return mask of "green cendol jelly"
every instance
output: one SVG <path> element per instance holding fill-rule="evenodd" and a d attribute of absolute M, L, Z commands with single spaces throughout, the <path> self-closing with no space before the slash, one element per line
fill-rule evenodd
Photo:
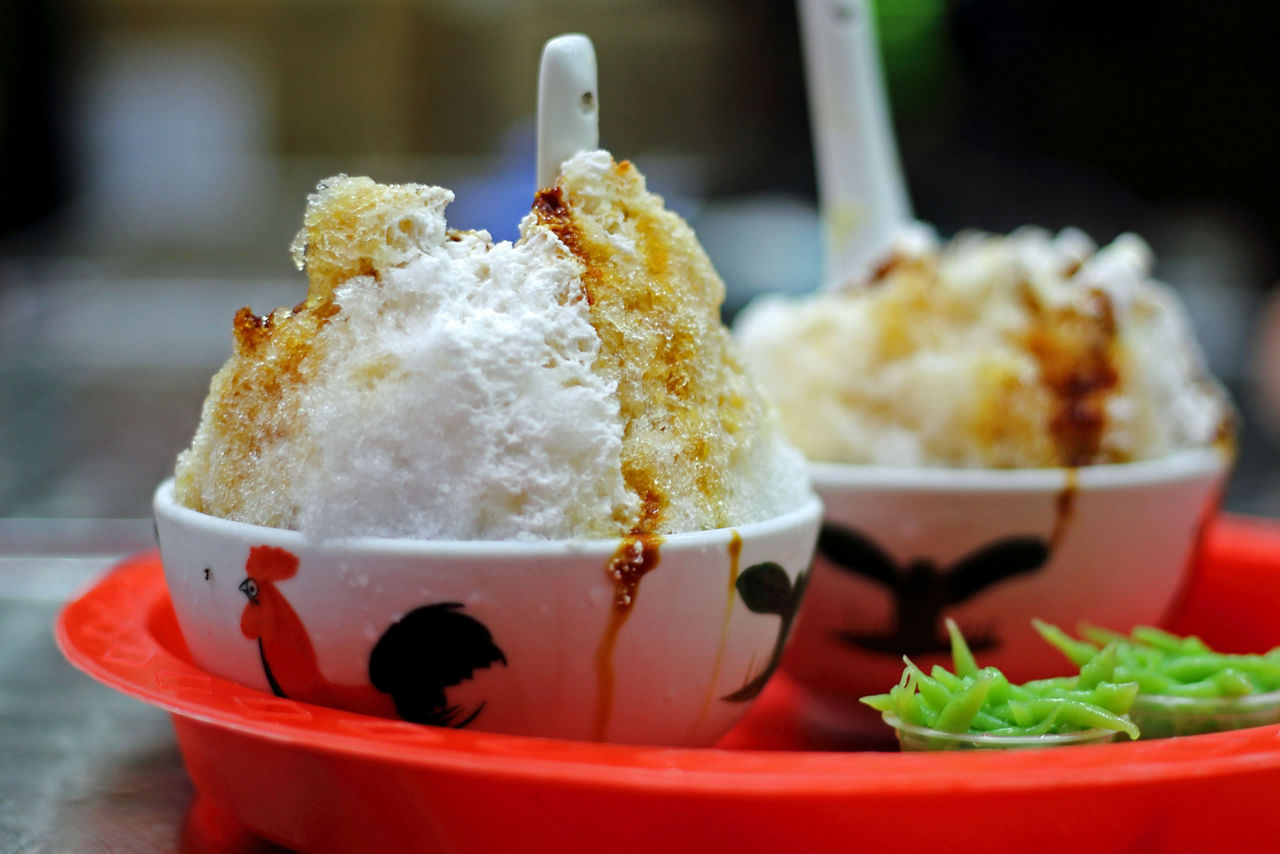
<path fill-rule="evenodd" d="M 1126 716 L 1140 688 L 1138 682 L 1114 677 L 1119 645 L 1111 642 L 1100 650 L 1094 646 L 1088 657 L 1081 656 L 1079 675 L 1038 680 L 1020 684 L 1011 683 L 997 668 L 978 666 L 955 621 L 948 619 L 946 623 L 951 642 L 954 673 L 937 664 L 927 674 L 906 656 L 902 680 L 887 693 L 862 698 L 862 702 L 914 730 L 931 730 L 938 734 L 985 736 L 981 738 L 954 739 L 934 738 L 928 747 L 1000 746 L 1001 736 L 1017 746 L 1046 745 L 1062 740 L 1051 737 L 1100 730 L 1105 738 L 1121 732 L 1133 739 L 1139 736 L 1139 728 Z M 899 727 L 900 740 L 907 746 L 903 727 Z M 1085 648 L 1073 641 L 1077 656 Z"/>
<path fill-rule="evenodd" d="M 1145 739 L 1202 733 L 1280 722 L 1280 646 L 1264 654 L 1232 654 L 1216 652 L 1196 636 L 1183 637 L 1149 626 L 1136 627 L 1126 636 L 1083 624 L 1080 629 L 1083 639 L 1075 639 L 1054 625 L 1033 621 L 1041 636 L 1084 672 L 1089 669 L 1114 682 L 1133 682 L 1140 688 L 1129 712 Z"/>

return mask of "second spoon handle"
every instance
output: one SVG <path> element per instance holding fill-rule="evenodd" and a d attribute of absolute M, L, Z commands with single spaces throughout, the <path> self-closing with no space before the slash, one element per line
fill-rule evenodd
<path fill-rule="evenodd" d="M 875 29 L 870 0 L 798 0 L 818 177 L 819 194 L 826 244 L 823 286 L 828 288 L 865 273 L 889 247 L 894 234 L 913 217 L 890 119 L 875 38 Z"/>

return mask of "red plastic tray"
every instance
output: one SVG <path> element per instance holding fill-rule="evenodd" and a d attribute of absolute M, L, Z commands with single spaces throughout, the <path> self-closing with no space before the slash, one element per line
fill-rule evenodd
<path fill-rule="evenodd" d="M 670 749 L 568 742 L 432 728 L 356 715 L 280 699 L 210 676 L 193 665 L 178 630 L 156 553 L 125 560 L 62 612 L 55 630 L 69 661 L 112 688 L 170 711 L 187 769 L 200 794 L 189 823 L 187 845 L 210 848 L 254 834 L 305 851 L 792 851 L 917 849 L 961 851 L 1020 847 L 1037 851 L 1147 851 L 1274 850 L 1280 839 L 1280 726 L 1157 741 L 1045 750 L 922 754 L 810 749 L 820 744 L 798 721 L 798 692 L 784 679 L 776 679 L 742 723 L 715 749 Z M 1209 530 L 1187 602 L 1172 624 L 1228 651 L 1260 650 L 1280 644 L 1280 524 L 1227 517 Z"/>

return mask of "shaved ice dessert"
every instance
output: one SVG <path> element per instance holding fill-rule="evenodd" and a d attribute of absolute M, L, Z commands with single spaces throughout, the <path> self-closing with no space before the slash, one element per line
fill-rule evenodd
<path fill-rule="evenodd" d="M 1209 374 L 1184 312 L 1171 290 L 1152 279 L 1152 252 L 1140 238 L 1125 234 L 1101 250 L 1084 234 L 1071 228 L 1056 235 L 1028 228 L 1004 236 L 967 233 L 944 245 L 922 226 L 902 232 L 891 255 L 867 278 L 801 299 L 757 299 L 738 319 L 735 330 L 757 376 L 778 407 L 785 433 L 813 461 L 906 467 L 1045 468 L 1139 461 L 1231 440 L 1234 417 L 1226 392 Z"/>
<path fill-rule="evenodd" d="M 390 186 L 344 176 L 328 179 L 310 198 L 294 257 L 310 278 L 306 301 L 259 317 L 246 307 L 234 317 L 234 354 L 213 380 L 195 439 L 176 464 L 176 502 L 209 515 L 324 537 L 375 536 L 468 540 L 583 539 L 705 530 L 768 519 L 801 506 L 811 496 L 802 456 L 783 439 L 719 317 L 724 287 L 689 227 L 650 193 L 636 168 L 595 150 L 566 160 L 557 184 L 538 193 L 517 242 L 493 242 L 487 232 L 449 230 L 443 211 L 454 195 L 444 188 L 413 184 Z"/>

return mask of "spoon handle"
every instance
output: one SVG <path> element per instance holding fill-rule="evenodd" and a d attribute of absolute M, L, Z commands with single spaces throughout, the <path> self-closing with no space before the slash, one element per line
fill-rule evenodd
<path fill-rule="evenodd" d="M 543 48 L 540 68 L 537 113 L 537 189 L 554 186 L 564 162 L 581 151 L 595 150 L 598 146 L 598 101 L 596 56 L 591 40 L 583 34 L 564 34 L 549 40 Z"/>
<path fill-rule="evenodd" d="M 798 0 L 819 186 L 819 198 L 826 242 L 823 286 L 829 288 L 865 273 L 890 246 L 893 235 L 913 218 L 890 118 L 875 39 L 875 28 L 870 0 Z"/>

